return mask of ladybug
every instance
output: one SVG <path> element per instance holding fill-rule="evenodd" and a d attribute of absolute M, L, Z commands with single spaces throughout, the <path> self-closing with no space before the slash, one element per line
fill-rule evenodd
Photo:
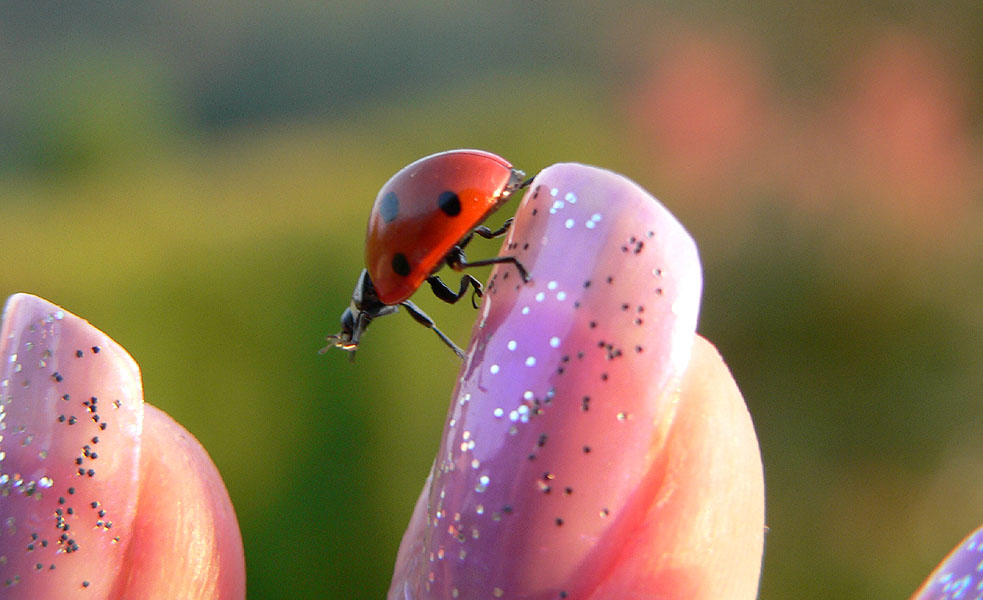
<path fill-rule="evenodd" d="M 463 250 L 476 234 L 488 240 L 506 234 L 511 224 L 511 218 L 495 231 L 480 224 L 517 190 L 525 187 L 531 180 L 522 183 L 524 173 L 499 156 L 485 151 L 464 149 L 442 152 L 419 159 L 396 173 L 379 191 L 369 217 L 365 249 L 366 267 L 359 276 L 349 306 L 341 316 L 341 332 L 327 337 L 328 344 L 321 353 L 335 346 L 349 352 L 352 361 L 363 333 L 374 318 L 394 313 L 402 306 L 419 323 L 431 329 L 461 358 L 465 354 L 454 342 L 436 327 L 434 321 L 408 299 L 426 281 L 439 299 L 454 304 L 472 288 L 472 304 L 476 307 L 474 296 L 482 296 L 482 284 L 470 274 L 464 274 L 456 293 L 435 274 L 445 264 L 457 272 L 469 267 L 513 263 L 524 281 L 530 281 L 527 271 L 515 257 L 505 256 L 474 261 L 466 260 Z"/>

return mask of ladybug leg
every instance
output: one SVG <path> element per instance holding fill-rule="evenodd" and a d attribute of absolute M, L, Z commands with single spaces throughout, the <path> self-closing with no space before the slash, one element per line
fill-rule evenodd
<path fill-rule="evenodd" d="M 454 342 L 435 326 L 434 321 L 414 304 L 407 300 L 400 303 L 415 320 L 422 325 L 434 331 L 446 345 L 452 349 L 459 358 L 464 358 L 464 352 Z"/>
<path fill-rule="evenodd" d="M 464 257 L 462 252 L 455 255 L 450 255 L 447 261 L 450 267 L 455 270 L 460 270 L 466 268 L 508 263 L 514 264 L 524 282 L 528 282 L 530 277 L 526 269 L 516 257 L 510 256 L 498 257 L 474 261 L 467 261 Z"/>
<path fill-rule="evenodd" d="M 514 218 L 510 216 L 503 224 L 500 228 L 494 231 L 485 226 L 479 226 L 474 229 L 457 244 L 457 249 L 462 250 L 467 246 L 476 234 L 486 239 L 493 239 L 499 237 L 507 232 L 510 228 Z"/>
<path fill-rule="evenodd" d="M 469 286 L 473 288 L 472 299 L 472 304 L 474 308 L 478 308 L 475 297 L 482 297 L 483 293 L 483 288 L 480 282 L 476 278 L 466 273 L 461 280 L 459 289 L 457 293 L 453 292 L 438 276 L 434 275 L 430 276 L 427 280 L 431 287 L 433 292 L 439 299 L 452 304 L 460 300 L 465 294 Z"/>
<path fill-rule="evenodd" d="M 491 239 L 499 237 L 507 232 L 513 223 L 514 217 L 509 217 L 500 228 L 494 231 L 485 226 L 480 226 L 474 229 L 466 239 L 469 241 L 472 236 L 476 234 L 486 239 Z M 463 248 L 464 244 L 462 239 L 462 243 L 458 245 Z"/>
<path fill-rule="evenodd" d="M 530 277 L 527 271 L 517 258 L 509 256 L 473 261 L 466 260 L 463 250 L 476 234 L 486 239 L 493 239 L 506 233 L 512 225 L 513 218 L 508 218 L 498 230 L 492 230 L 484 226 L 480 226 L 474 229 L 449 251 L 445 258 L 445 262 L 454 270 L 459 271 L 465 268 L 507 263 L 513 264 L 519 272 L 524 282 L 528 282 Z M 476 284 L 475 289 L 479 290 L 480 286 Z M 462 292 L 464 287 L 462 281 Z"/>

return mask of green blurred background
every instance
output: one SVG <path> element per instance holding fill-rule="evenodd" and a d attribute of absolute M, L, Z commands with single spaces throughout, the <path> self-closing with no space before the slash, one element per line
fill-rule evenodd
<path fill-rule="evenodd" d="M 354 366 L 340 353 L 316 354 L 336 325 L 361 266 L 363 226 L 376 191 L 395 170 L 425 154 L 461 146 L 498 152 L 529 173 L 567 159 L 623 171 L 659 196 L 692 232 L 701 247 L 706 281 L 700 331 L 721 349 L 743 390 L 760 436 L 767 481 L 768 525 L 761 598 L 902 598 L 911 593 L 939 559 L 983 519 L 983 122 L 983 8 L 978 1 L 791 4 L 783 2 L 667 2 L 657 7 L 629 3 L 467 2 L 253 3 L 131 0 L 127 2 L 0 2 L 0 294 L 35 292 L 88 319 L 124 345 L 142 366 L 147 400 L 169 412 L 201 440 L 226 478 L 245 541 L 250 598 L 379 598 L 386 591 L 398 542 L 435 452 L 458 363 L 436 338 L 403 316 L 375 323 Z M 421 296 L 418 303 L 463 344 L 475 312 Z M 479 241 L 471 253 L 493 255 L 499 244 Z"/>

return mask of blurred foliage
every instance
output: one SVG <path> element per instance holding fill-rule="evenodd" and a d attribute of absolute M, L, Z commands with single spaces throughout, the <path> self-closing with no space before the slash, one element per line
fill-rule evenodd
<path fill-rule="evenodd" d="M 747 5 L 675 2 L 663 7 L 541 3 L 279 4 L 276 9 L 218 1 L 103 4 L 0 3 L 0 228 L 6 261 L 0 272 L 0 295 L 29 290 L 82 315 L 123 344 L 142 366 L 147 400 L 169 412 L 204 443 L 224 476 L 240 519 L 246 550 L 250 598 L 380 598 L 388 584 L 397 545 L 434 454 L 458 364 L 435 337 L 399 315 L 374 324 L 353 366 L 339 354 L 316 355 L 325 334 L 334 332 L 361 265 L 363 227 L 375 191 L 396 169 L 425 154 L 454 147 L 479 147 L 500 153 L 531 174 L 554 162 L 576 159 L 626 173 L 660 197 L 695 234 L 704 260 L 706 284 L 700 330 L 727 358 L 755 419 L 766 469 L 769 525 L 761 597 L 766 598 L 905 597 L 961 537 L 983 521 L 983 445 L 976 434 L 983 422 L 983 160 L 979 114 L 983 114 L 983 11 L 976 2 L 832 4 L 800 9 L 765 0 Z M 473 312 L 420 297 L 418 303 L 463 344 Z M 478 242 L 473 252 L 495 253 L 498 244 Z"/>

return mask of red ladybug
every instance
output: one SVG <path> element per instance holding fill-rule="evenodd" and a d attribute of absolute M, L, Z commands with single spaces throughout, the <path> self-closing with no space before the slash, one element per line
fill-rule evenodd
<path fill-rule="evenodd" d="M 435 295 L 446 302 L 455 303 L 463 297 L 471 285 L 474 295 L 482 296 L 482 285 L 470 274 L 463 275 L 458 291 L 454 292 L 434 273 L 446 264 L 457 272 L 467 267 L 506 263 L 514 264 L 525 282 L 529 280 L 528 272 L 516 258 L 509 256 L 473 261 L 466 261 L 463 250 L 475 234 L 488 239 L 503 235 L 511 225 L 511 218 L 495 232 L 480 224 L 515 192 L 529 182 L 522 183 L 523 173 L 495 154 L 478 150 L 451 150 L 419 159 L 396 173 L 380 190 L 370 214 L 366 239 L 366 268 L 360 274 L 349 306 L 341 316 L 342 332 L 327 337 L 329 344 L 321 352 L 333 346 L 349 351 L 352 360 L 362 335 L 373 318 L 394 313 L 401 305 L 419 323 L 433 330 L 458 356 L 463 357 L 463 351 L 434 325 L 434 321 L 408 299 L 425 281 L 429 283 Z"/>

